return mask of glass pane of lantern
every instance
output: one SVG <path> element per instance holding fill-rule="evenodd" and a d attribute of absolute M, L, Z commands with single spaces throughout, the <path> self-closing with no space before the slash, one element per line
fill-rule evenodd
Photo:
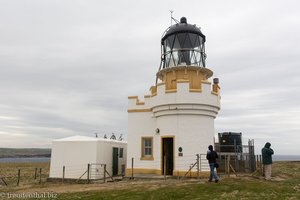
<path fill-rule="evenodd" d="M 174 42 L 174 40 L 175 36 L 173 35 L 169 35 L 171 36 L 167 37 L 165 41 L 167 46 L 168 46 L 171 50 Z"/>
<path fill-rule="evenodd" d="M 165 55 L 165 66 L 163 67 L 168 67 L 169 66 L 170 58 L 170 54 L 169 53 Z"/>
<path fill-rule="evenodd" d="M 187 33 L 186 36 L 185 41 L 183 47 L 186 48 L 190 48 L 188 49 L 194 48 L 194 47 L 191 42 L 190 38 L 190 34 L 191 35 L 193 34 Z"/>
<path fill-rule="evenodd" d="M 180 49 L 181 48 L 178 37 L 176 36 L 179 34 L 176 34 L 173 46 L 172 50 L 173 49 Z"/>
<path fill-rule="evenodd" d="M 187 50 L 181 50 L 179 51 L 178 52 L 179 60 L 178 65 L 184 65 L 182 66 L 189 65 L 190 65 L 191 61 L 190 63 L 190 58 L 189 51 Z"/>
<path fill-rule="evenodd" d="M 180 48 L 189 48 L 184 46 L 187 46 L 185 45 L 185 41 L 187 34 L 188 33 L 180 33 L 176 35 L 178 36 L 177 37 L 178 39 L 180 44 Z"/>
<path fill-rule="evenodd" d="M 200 65 L 201 55 L 199 51 L 195 51 L 195 56 L 197 60 L 199 63 Z"/>
<path fill-rule="evenodd" d="M 165 44 L 164 49 L 165 52 L 169 52 L 171 49 L 171 47 L 169 45 Z M 167 43 L 167 40 L 166 41 Z"/>
<path fill-rule="evenodd" d="M 191 51 L 191 56 L 190 54 L 191 58 L 191 65 L 198 66 L 198 62 L 196 56 L 196 52 L 195 51 Z"/>
<path fill-rule="evenodd" d="M 201 37 L 199 35 L 190 33 L 189 35 L 193 48 L 196 48 L 200 46 L 201 45 L 200 41 Z"/>
<path fill-rule="evenodd" d="M 178 51 L 173 51 L 172 54 L 171 58 L 172 56 L 172 60 L 170 62 L 170 66 L 177 66 L 178 64 L 179 57 L 178 56 Z"/>

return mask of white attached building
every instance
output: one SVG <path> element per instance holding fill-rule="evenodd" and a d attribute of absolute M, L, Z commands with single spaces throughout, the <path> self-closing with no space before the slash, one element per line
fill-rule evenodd
<path fill-rule="evenodd" d="M 86 179 L 88 174 L 89 174 L 90 179 L 102 179 L 104 172 L 104 165 L 105 163 L 107 172 L 111 175 L 119 175 L 124 173 L 126 162 L 127 146 L 127 142 L 115 140 L 99 138 L 95 138 L 82 136 L 73 136 L 71 137 L 53 140 L 52 145 L 51 159 L 50 168 L 50 178 L 62 178 L 64 173 L 64 178 L 69 179 L 77 179 L 81 177 L 82 179 Z M 88 165 L 89 163 L 89 173 L 87 173 Z"/>
<path fill-rule="evenodd" d="M 214 145 L 214 137 L 215 133 L 214 122 L 220 108 L 220 96 L 219 92 L 218 79 L 214 79 L 213 85 L 208 79 L 213 76 L 213 72 L 205 66 L 205 37 L 197 27 L 187 23 L 185 18 L 182 18 L 180 22 L 170 27 L 167 30 L 161 40 L 162 50 L 162 63 L 156 76 L 158 80 L 156 84 L 150 88 L 149 94 L 145 95 L 143 100 L 139 99 L 138 96 L 128 96 L 128 154 L 126 174 L 130 175 L 131 171 L 132 157 L 134 160 L 134 173 L 153 174 L 163 174 L 165 169 L 167 175 L 183 175 L 196 160 L 196 154 L 206 154 L 208 145 Z M 191 171 L 195 175 L 196 168 Z M 207 164 L 206 160 L 201 161 Z"/>

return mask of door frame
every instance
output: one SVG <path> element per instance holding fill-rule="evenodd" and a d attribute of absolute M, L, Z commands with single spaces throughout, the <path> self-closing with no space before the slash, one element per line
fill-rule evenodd
<path fill-rule="evenodd" d="M 172 138 L 173 140 L 173 170 L 172 175 L 175 169 L 175 136 L 173 135 L 167 135 L 165 136 L 161 136 L 161 150 L 160 154 L 161 158 L 161 173 L 163 176 L 163 162 L 164 164 L 163 159 L 164 159 L 163 156 L 163 139 L 168 138 Z"/>

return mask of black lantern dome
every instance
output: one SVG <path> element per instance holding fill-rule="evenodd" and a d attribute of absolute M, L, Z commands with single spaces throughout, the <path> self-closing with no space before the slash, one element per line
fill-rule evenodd
<path fill-rule="evenodd" d="M 162 50 L 162 57 L 161 66 L 163 69 L 172 67 L 183 66 L 188 66 L 205 67 L 205 60 L 206 56 L 205 51 L 205 36 L 196 25 L 192 25 L 187 23 L 187 19 L 184 17 L 182 17 L 179 23 L 171 26 L 166 30 L 161 40 Z"/>

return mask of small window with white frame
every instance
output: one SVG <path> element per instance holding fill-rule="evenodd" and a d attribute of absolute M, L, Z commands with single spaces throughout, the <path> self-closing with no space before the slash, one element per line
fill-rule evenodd
<path fill-rule="evenodd" d="M 141 159 L 144 160 L 153 160 L 153 137 L 142 137 L 142 142 L 141 149 L 142 147 L 141 152 L 142 152 Z"/>

